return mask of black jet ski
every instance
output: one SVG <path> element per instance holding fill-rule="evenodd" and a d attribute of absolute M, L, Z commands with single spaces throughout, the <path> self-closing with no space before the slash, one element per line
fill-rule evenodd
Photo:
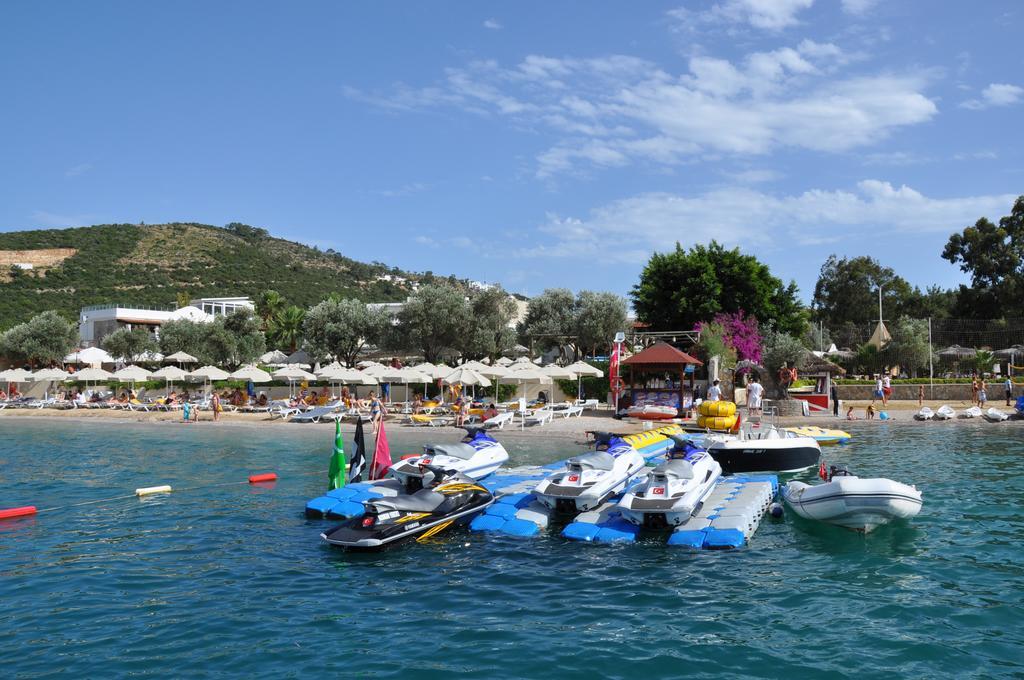
<path fill-rule="evenodd" d="M 332 530 L 320 535 L 327 543 L 353 550 L 378 550 L 411 540 L 422 541 L 437 535 L 453 526 L 466 524 L 495 501 L 494 496 L 473 479 L 457 471 L 423 464 L 422 488 L 414 493 L 370 499 L 364 502 L 365 514 L 350 519 Z"/>

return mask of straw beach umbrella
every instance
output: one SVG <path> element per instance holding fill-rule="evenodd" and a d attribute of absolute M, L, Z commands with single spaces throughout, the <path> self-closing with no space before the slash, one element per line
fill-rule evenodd
<path fill-rule="evenodd" d="M 275 380 L 287 380 L 289 383 L 290 397 L 294 397 L 294 386 L 296 382 L 306 382 L 315 381 L 316 377 L 314 374 L 304 370 L 295 365 L 289 365 L 271 374 Z"/>
<path fill-rule="evenodd" d="M 74 374 L 73 378 L 78 381 L 85 382 L 88 389 L 90 383 L 106 382 L 113 379 L 113 374 L 101 368 L 88 367 Z"/>
<path fill-rule="evenodd" d="M 109 353 L 98 347 L 90 347 L 83 349 L 77 350 L 65 356 L 63 362 L 66 363 L 79 364 L 99 367 L 103 364 L 110 364 L 114 363 L 114 359 Z"/>
<path fill-rule="evenodd" d="M 193 371 L 188 374 L 188 378 L 191 380 L 203 381 L 203 383 L 212 387 L 212 381 L 220 381 L 228 379 L 229 375 L 226 371 L 216 367 L 207 365 Z"/>

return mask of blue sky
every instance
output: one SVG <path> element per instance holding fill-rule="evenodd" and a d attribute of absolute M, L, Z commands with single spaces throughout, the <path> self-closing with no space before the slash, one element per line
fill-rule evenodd
<path fill-rule="evenodd" d="M 984 215 L 998 220 L 1024 190 L 1021 123 L 1024 110 L 1024 53 L 1015 48 L 1024 7 L 1013 1 L 950 3 L 861 0 L 712 0 L 704 2 L 339 3 L 180 2 L 4 3 L 0 17 L 0 231 L 113 222 L 240 221 L 265 227 L 276 235 L 338 250 L 355 258 L 495 282 L 529 295 L 553 285 L 628 293 L 650 252 L 715 239 L 761 257 L 782 279 L 795 279 L 806 299 L 828 254 L 875 256 L 917 285 L 960 283 L 962 274 L 938 256 L 948 236 Z"/>

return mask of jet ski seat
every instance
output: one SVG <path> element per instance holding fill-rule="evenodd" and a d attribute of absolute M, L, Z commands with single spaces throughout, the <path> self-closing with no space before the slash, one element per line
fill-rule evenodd
<path fill-rule="evenodd" d="M 660 464 L 653 471 L 655 475 L 661 475 L 665 477 L 671 477 L 679 479 L 694 479 L 694 473 L 692 465 L 689 461 L 680 459 L 673 459 Z"/>
<path fill-rule="evenodd" d="M 581 469 L 590 469 L 610 471 L 614 468 L 614 458 L 611 454 L 601 451 L 595 451 L 571 459 L 570 464 L 578 465 Z"/>
<path fill-rule="evenodd" d="M 451 444 L 437 444 L 427 448 L 428 452 L 432 451 L 434 453 L 462 459 L 469 460 L 477 453 L 477 449 L 466 443 L 453 443 Z"/>
<path fill-rule="evenodd" d="M 373 499 L 372 504 L 379 509 L 392 509 L 398 511 L 431 512 L 446 499 L 444 495 L 430 489 L 423 489 L 410 495 L 402 495 Z"/>

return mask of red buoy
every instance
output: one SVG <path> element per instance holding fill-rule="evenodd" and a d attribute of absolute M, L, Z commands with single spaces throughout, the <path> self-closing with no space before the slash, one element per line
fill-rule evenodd
<path fill-rule="evenodd" d="M 34 506 L 25 506 L 21 507 L 5 509 L 0 509 L 0 519 L 14 518 L 19 517 L 33 515 L 37 513 L 37 508 Z"/>
<path fill-rule="evenodd" d="M 255 483 L 275 481 L 277 477 L 276 473 L 266 473 L 262 474 L 249 475 L 249 483 Z"/>

